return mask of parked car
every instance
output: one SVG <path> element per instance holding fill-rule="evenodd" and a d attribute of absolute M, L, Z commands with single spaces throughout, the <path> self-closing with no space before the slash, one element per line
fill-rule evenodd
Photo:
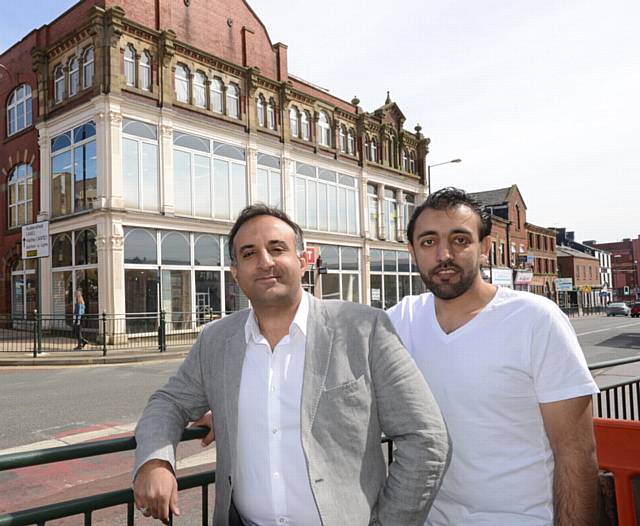
<path fill-rule="evenodd" d="M 634 303 L 633 305 L 632 303 L 630 314 L 633 317 L 640 317 L 640 303 Z"/>
<path fill-rule="evenodd" d="M 624 316 L 630 316 L 631 309 L 624 303 L 620 302 L 618 303 L 611 303 L 606 306 L 605 311 L 608 316 L 615 316 L 619 315 Z"/>

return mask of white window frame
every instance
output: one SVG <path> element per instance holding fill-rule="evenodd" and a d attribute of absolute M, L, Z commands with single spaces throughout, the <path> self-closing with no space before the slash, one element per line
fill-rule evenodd
<path fill-rule="evenodd" d="M 32 90 L 30 85 L 26 84 L 22 84 L 14 89 L 8 100 L 7 111 L 7 136 L 12 135 L 32 125 L 33 114 L 32 103 Z"/>
<path fill-rule="evenodd" d="M 94 62 L 95 58 L 94 49 L 92 45 L 84 51 L 83 56 L 83 67 L 82 65 L 83 76 L 82 74 L 83 80 L 82 81 L 83 89 L 87 89 L 93 85 L 94 69 Z"/>
<path fill-rule="evenodd" d="M 63 65 L 58 65 L 54 70 L 54 99 L 55 103 L 59 103 L 63 101 L 65 97 L 65 74 Z"/>
<path fill-rule="evenodd" d="M 227 115 L 233 118 L 240 119 L 240 90 L 238 86 L 234 83 L 230 83 L 227 88 L 226 93 L 226 103 Z"/>
<path fill-rule="evenodd" d="M 267 193 L 266 200 L 261 199 L 262 196 L 256 194 L 259 201 L 261 201 L 270 206 L 278 208 L 282 208 L 283 205 L 282 200 L 282 170 L 258 164 L 256 170 L 256 181 L 263 177 L 266 177 L 266 183 Z M 277 196 L 273 196 L 273 183 L 274 179 L 278 181 L 279 192 Z"/>
<path fill-rule="evenodd" d="M 291 137 L 300 138 L 300 130 L 298 112 L 297 108 L 293 105 L 289 110 L 289 117 Z"/>
<path fill-rule="evenodd" d="M 267 109 L 266 107 L 267 115 L 267 127 L 272 130 L 276 130 L 276 108 L 275 101 L 271 97 L 267 104 Z"/>
<path fill-rule="evenodd" d="M 123 128 L 122 135 L 122 140 L 126 139 L 138 142 L 138 179 L 137 183 L 138 187 L 138 204 L 132 209 L 154 212 L 159 212 L 161 204 L 161 189 L 160 166 L 160 156 L 158 133 L 159 131 L 157 125 L 149 122 L 139 121 L 147 125 L 156 127 L 156 140 L 136 135 L 128 134 Z M 144 171 L 142 149 L 143 144 L 155 146 L 156 150 L 156 165 L 157 169 L 156 178 L 156 192 L 155 206 L 145 206 L 144 185 L 144 179 L 143 177 Z"/>
<path fill-rule="evenodd" d="M 32 223 L 33 192 L 33 173 L 31 165 L 27 163 L 21 163 L 13 167 L 9 175 L 7 185 L 8 219 L 9 229 Z M 20 206 L 23 206 L 24 211 L 23 218 L 19 217 Z M 14 210 L 16 211 L 15 215 L 16 219 L 15 224 L 12 220 Z M 11 199 L 12 189 L 15 197 L 14 201 Z M 22 190 L 23 199 L 19 198 L 21 188 Z M 24 173 L 17 173 L 22 171 L 22 167 L 24 167 Z"/>
<path fill-rule="evenodd" d="M 257 118 L 258 126 L 265 127 L 266 118 L 265 111 L 266 102 L 262 94 L 259 94 L 256 101 L 256 106 Z"/>
<path fill-rule="evenodd" d="M 220 114 L 224 114 L 224 85 L 221 79 L 214 77 L 212 80 L 210 87 L 210 98 L 211 110 L 216 113 Z"/>
<path fill-rule="evenodd" d="M 306 141 L 311 141 L 311 126 L 310 122 L 311 120 L 308 111 L 304 110 L 300 114 L 301 124 L 301 138 Z"/>
<path fill-rule="evenodd" d="M 386 233 L 386 240 L 395 241 L 398 239 L 398 204 L 395 195 L 395 190 L 390 188 L 385 188 L 383 194 L 383 205 L 384 203 L 383 217 Z M 393 192 L 394 197 L 392 198 L 387 195 L 388 190 L 389 191 Z"/>
<path fill-rule="evenodd" d="M 124 73 L 125 81 L 126 85 L 131 86 L 136 86 L 136 52 L 133 46 L 129 44 L 130 45 L 125 46 L 124 55 Z"/>
<path fill-rule="evenodd" d="M 207 78 L 205 74 L 197 70 L 194 75 L 193 82 L 193 104 L 197 107 L 203 108 L 207 108 L 207 91 L 206 86 Z"/>
<path fill-rule="evenodd" d="M 347 153 L 347 146 L 346 131 L 344 126 L 340 124 L 339 129 L 339 139 L 340 151 L 343 153 Z"/>
<path fill-rule="evenodd" d="M 141 90 L 147 91 L 151 91 L 152 80 L 151 67 L 151 57 L 148 51 L 145 50 L 141 53 L 138 65 L 139 75 L 139 86 Z"/>
<path fill-rule="evenodd" d="M 327 147 L 331 147 L 331 127 L 327 113 L 324 111 L 320 111 L 318 119 L 318 141 L 320 145 Z"/>
<path fill-rule="evenodd" d="M 80 87 L 80 66 L 79 61 L 77 57 L 73 57 L 69 62 L 69 97 L 72 97 L 78 94 Z"/>
<path fill-rule="evenodd" d="M 189 70 L 185 65 L 181 64 L 177 64 L 175 70 L 174 80 L 175 86 L 175 96 L 177 101 L 184 103 L 189 103 L 190 94 L 189 85 Z"/>
<path fill-rule="evenodd" d="M 347 133 L 347 153 L 350 155 L 355 155 L 355 135 L 354 130 L 350 128 Z"/>

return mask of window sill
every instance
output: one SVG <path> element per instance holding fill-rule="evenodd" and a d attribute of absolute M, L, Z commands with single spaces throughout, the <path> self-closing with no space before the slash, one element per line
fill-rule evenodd
<path fill-rule="evenodd" d="M 222 121 L 231 123 L 236 124 L 245 124 L 245 120 L 241 117 L 234 117 L 227 115 L 215 112 L 211 110 L 195 106 L 181 101 L 173 100 L 172 104 L 176 108 L 199 114 L 203 116 L 209 117 L 213 117 Z"/>
<path fill-rule="evenodd" d="M 15 139 L 23 136 L 35 130 L 35 126 L 36 125 L 32 124 L 31 125 L 18 131 L 6 136 L 2 144 L 6 144 Z"/>

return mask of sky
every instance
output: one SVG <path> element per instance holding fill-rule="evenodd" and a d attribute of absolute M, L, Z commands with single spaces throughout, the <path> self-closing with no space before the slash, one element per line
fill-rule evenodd
<path fill-rule="evenodd" d="M 428 165 L 459 158 L 463 162 L 434 167 L 431 171 L 433 189 L 451 185 L 473 192 L 518 185 L 526 204 L 528 222 L 547 227 L 563 227 L 576 232 L 576 239 L 607 242 L 640 236 L 640 3 L 636 0 L 536 0 L 339 0 L 248 0 L 266 27 L 273 43 L 282 42 L 288 45 L 289 72 L 324 88 L 349 102 L 356 94 L 364 111 L 372 111 L 384 104 L 387 89 L 406 117 L 405 128 L 411 131 L 418 122 L 431 141 Z M 69 0 L 0 0 L 0 49 L 6 49 L 32 29 L 52 20 L 76 2 Z"/>

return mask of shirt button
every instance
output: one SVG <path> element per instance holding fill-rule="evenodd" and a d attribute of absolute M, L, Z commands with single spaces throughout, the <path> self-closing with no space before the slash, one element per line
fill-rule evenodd
<path fill-rule="evenodd" d="M 278 472 L 274 472 L 273 474 L 273 478 L 275 479 L 279 479 L 280 475 Z"/>
<path fill-rule="evenodd" d="M 278 520 L 279 524 L 280 522 L 281 524 L 286 522 L 286 519 L 282 517 L 281 516 Z"/>
<path fill-rule="evenodd" d="M 273 428 L 272 431 L 273 434 L 277 434 L 278 430 L 277 428 Z"/>

